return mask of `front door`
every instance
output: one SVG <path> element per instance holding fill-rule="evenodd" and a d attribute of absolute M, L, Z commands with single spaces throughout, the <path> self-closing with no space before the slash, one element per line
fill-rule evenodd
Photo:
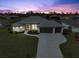
<path fill-rule="evenodd" d="M 30 28 L 31 28 L 29 24 L 26 24 L 26 28 L 25 26 L 26 30 L 30 30 Z"/>

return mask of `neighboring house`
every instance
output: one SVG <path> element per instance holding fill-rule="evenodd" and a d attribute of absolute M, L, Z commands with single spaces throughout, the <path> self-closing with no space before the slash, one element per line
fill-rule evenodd
<path fill-rule="evenodd" d="M 62 22 L 63 27 L 64 25 L 64 29 L 69 29 L 70 26 L 73 32 L 79 32 L 79 18 L 77 19 L 64 20 Z"/>
<path fill-rule="evenodd" d="M 0 28 L 6 27 L 6 24 L 5 23 L 0 21 Z"/>
<path fill-rule="evenodd" d="M 0 23 L 0 27 L 4 26 L 2 25 L 4 24 Z"/>
<path fill-rule="evenodd" d="M 18 22 L 13 24 L 12 26 L 14 26 L 12 28 L 14 32 L 18 32 L 27 31 L 36 30 L 40 33 L 62 33 L 63 31 L 63 26 L 59 23 L 55 21 L 52 20 L 50 21 L 46 19 L 39 16 L 31 16 L 27 18 Z"/>

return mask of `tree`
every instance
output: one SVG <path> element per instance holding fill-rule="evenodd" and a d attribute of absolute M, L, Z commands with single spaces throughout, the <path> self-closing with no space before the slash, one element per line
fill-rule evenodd
<path fill-rule="evenodd" d="M 28 12 L 26 13 L 30 15 L 34 13 L 32 11 L 28 11 L 30 12 Z"/>
<path fill-rule="evenodd" d="M 75 15 L 78 15 L 79 13 L 77 12 L 75 12 Z"/>

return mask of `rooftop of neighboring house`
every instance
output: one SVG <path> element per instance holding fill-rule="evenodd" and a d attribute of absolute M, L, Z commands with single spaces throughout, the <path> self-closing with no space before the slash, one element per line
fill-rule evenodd
<path fill-rule="evenodd" d="M 79 17 L 72 17 L 71 19 L 65 20 L 63 20 L 61 21 L 72 26 L 79 27 Z"/>

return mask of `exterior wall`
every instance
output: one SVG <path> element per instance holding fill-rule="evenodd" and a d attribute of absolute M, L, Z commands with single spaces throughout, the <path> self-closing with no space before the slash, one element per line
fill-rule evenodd
<path fill-rule="evenodd" d="M 62 26 L 61 31 L 62 34 L 64 29 L 64 28 Z"/>
<path fill-rule="evenodd" d="M 29 31 L 32 30 L 39 30 L 39 28 L 38 24 L 26 24 L 25 27 L 25 29 Z"/>
<path fill-rule="evenodd" d="M 12 28 L 14 32 L 21 32 L 25 31 L 25 27 L 23 26 L 19 26 L 21 27 L 14 27 Z"/>
<path fill-rule="evenodd" d="M 13 27 L 12 28 L 14 32 L 21 32 L 25 31 L 36 30 L 40 33 L 40 29 L 41 29 L 39 25 L 40 24 L 35 24 L 35 27 L 34 24 L 26 24 L 25 26 L 21 26 Z M 51 27 L 53 28 L 50 30 L 50 29 L 49 27 L 49 32 L 52 30 L 51 34 L 52 33 L 55 34 L 55 30 L 56 32 L 55 28 Z M 63 28 L 61 28 L 61 32 L 60 33 L 64 32 L 63 31 Z M 46 30 L 45 28 L 44 30 Z M 29 26 L 26 26 L 27 25 Z M 32 27 L 32 25 L 33 25 L 33 26 Z"/>
<path fill-rule="evenodd" d="M 12 29 L 14 32 L 18 32 L 27 31 L 34 30 L 38 30 L 39 33 L 40 31 L 40 29 L 38 24 L 27 24 L 24 26 L 20 26 L 12 27 Z"/>

